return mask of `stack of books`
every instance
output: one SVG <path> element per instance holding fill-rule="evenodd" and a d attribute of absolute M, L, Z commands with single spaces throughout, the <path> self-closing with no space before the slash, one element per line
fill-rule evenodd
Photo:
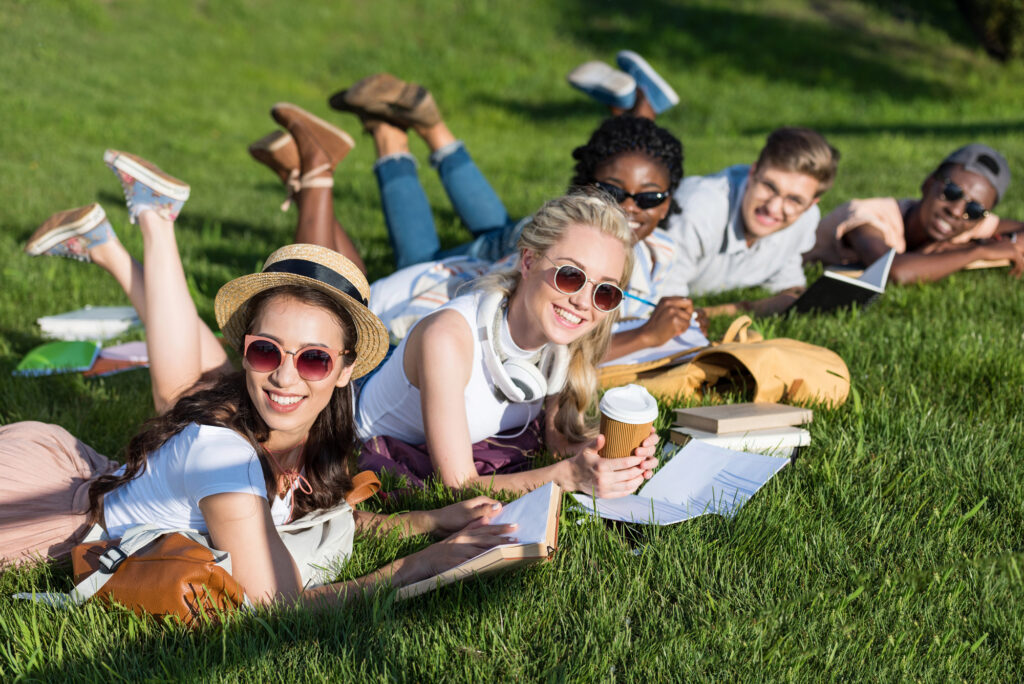
<path fill-rule="evenodd" d="M 684 445 L 694 440 L 727 449 L 767 454 L 779 457 L 795 457 L 801 448 L 810 444 L 810 432 L 798 426 L 813 422 L 813 410 L 800 407 L 771 403 L 741 403 L 716 406 L 676 409 L 674 425 L 670 432 L 670 440 L 677 444 Z"/>

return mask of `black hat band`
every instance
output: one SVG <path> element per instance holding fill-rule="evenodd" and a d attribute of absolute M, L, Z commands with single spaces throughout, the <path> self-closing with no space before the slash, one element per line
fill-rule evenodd
<path fill-rule="evenodd" d="M 306 277 L 321 282 L 334 288 L 367 306 L 368 302 L 357 288 L 347 279 L 338 273 L 315 262 L 301 259 L 288 259 L 273 263 L 264 269 L 262 273 L 286 273 Z"/>

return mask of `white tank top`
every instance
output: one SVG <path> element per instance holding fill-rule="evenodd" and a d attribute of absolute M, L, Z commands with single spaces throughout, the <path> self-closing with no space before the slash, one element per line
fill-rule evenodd
<path fill-rule="evenodd" d="M 358 398 L 356 421 L 359 438 L 364 441 L 376 436 L 390 436 L 416 446 L 425 442 L 420 391 L 408 381 L 404 369 L 404 355 L 407 335 L 383 366 L 363 387 Z M 473 334 L 473 355 L 471 376 L 465 388 L 464 397 L 471 442 L 476 443 L 494 436 L 513 436 L 524 426 L 536 418 L 542 410 L 543 398 L 527 403 L 510 403 L 496 394 L 495 385 L 483 359 L 482 332 L 477 325 L 477 310 L 483 293 L 477 292 L 453 299 L 438 310 L 452 309 L 462 315 Z"/>

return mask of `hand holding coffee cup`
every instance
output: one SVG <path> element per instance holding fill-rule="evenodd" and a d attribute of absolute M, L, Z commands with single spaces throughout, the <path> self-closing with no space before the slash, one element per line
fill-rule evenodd
<path fill-rule="evenodd" d="M 646 389 L 638 385 L 631 384 L 621 387 L 609 389 L 603 396 L 599 405 L 601 415 L 600 432 L 605 438 L 605 443 L 599 454 L 606 458 L 622 458 L 628 456 L 650 436 L 653 423 L 658 415 L 657 402 Z"/>

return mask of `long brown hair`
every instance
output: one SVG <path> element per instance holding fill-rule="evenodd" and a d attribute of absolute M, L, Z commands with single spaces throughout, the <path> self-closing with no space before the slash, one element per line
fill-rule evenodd
<path fill-rule="evenodd" d="M 252 445 L 260 460 L 270 501 L 278 495 L 277 481 L 266 450 L 262 445 L 270 436 L 270 430 L 255 407 L 247 390 L 244 371 L 200 380 L 195 390 L 182 396 L 168 412 L 147 421 L 127 445 L 125 456 L 125 471 L 119 475 L 106 475 L 96 480 L 89 489 L 90 513 L 96 516 L 102 495 L 130 481 L 143 472 L 148 456 L 192 423 L 233 429 Z M 352 488 L 348 465 L 355 443 L 352 394 L 349 386 L 335 387 L 330 401 L 313 423 L 303 449 L 304 476 L 308 481 L 312 491 L 309 495 L 296 488 L 293 495 L 295 517 L 337 505 Z M 342 328 L 345 347 L 355 349 L 356 330 L 351 318 L 342 306 L 327 294 L 305 285 L 287 285 L 269 289 L 256 295 L 248 302 L 246 331 L 250 333 L 253 323 L 268 303 L 277 298 L 290 298 L 326 310 L 333 315 Z M 352 364 L 356 358 L 353 350 L 340 357 L 345 366 Z"/>

